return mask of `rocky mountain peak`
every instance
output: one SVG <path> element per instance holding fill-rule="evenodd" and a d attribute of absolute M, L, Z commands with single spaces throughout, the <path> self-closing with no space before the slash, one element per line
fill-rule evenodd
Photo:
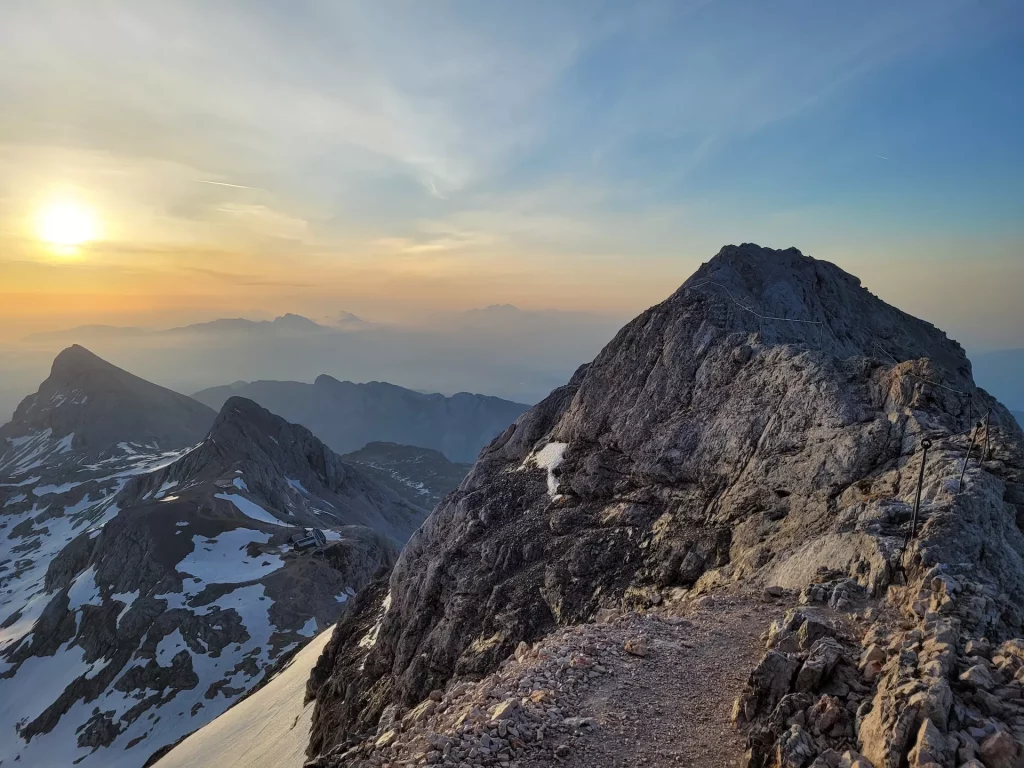
<path fill-rule="evenodd" d="M 291 313 L 287 313 L 283 315 L 276 317 L 272 322 L 275 326 L 292 330 L 313 331 L 318 331 L 325 330 L 323 326 L 310 319 L 298 314 Z"/>
<path fill-rule="evenodd" d="M 51 376 L 72 376 L 79 375 L 89 370 L 106 371 L 110 374 L 115 367 L 79 344 L 74 344 L 59 353 L 55 358 L 51 367 Z"/>
<path fill-rule="evenodd" d="M 862 287 L 861 280 L 833 264 L 804 255 L 796 248 L 777 250 L 752 244 L 724 246 L 715 257 L 698 269 L 669 301 L 685 301 L 697 291 L 712 296 L 723 305 L 718 311 L 728 314 L 728 324 L 738 330 L 756 331 L 768 343 L 798 343 L 826 351 L 838 357 L 881 356 L 901 361 L 927 356 L 966 384 L 970 374 L 970 366 L 962 347 L 932 325 L 889 305 Z"/>
<path fill-rule="evenodd" d="M 138 500 L 160 492 L 160 488 L 205 486 L 218 487 L 233 495 L 243 494 L 283 524 L 296 526 L 361 525 L 378 531 L 398 544 L 404 542 L 426 515 L 426 508 L 408 501 L 341 458 L 304 427 L 289 422 L 246 398 L 232 395 L 224 404 L 208 434 L 197 446 L 166 467 L 134 482 L 124 493 Z"/>
<path fill-rule="evenodd" d="M 197 401 L 142 379 L 104 360 L 79 345 L 73 345 L 60 353 L 54 360 L 49 377 L 43 381 L 36 393 L 25 398 L 15 412 L 12 422 L 0 428 L 0 438 L 22 440 L 11 448 L 0 441 L 0 457 L 13 451 L 20 457 L 30 442 L 36 450 L 43 450 L 47 441 L 67 439 L 65 450 L 74 449 L 75 455 L 96 455 L 108 452 L 121 443 L 168 450 L 196 443 L 208 429 L 215 416 L 213 411 Z M 9 457 L 0 459 L 0 466 L 10 463 Z"/>
<path fill-rule="evenodd" d="M 248 461 L 269 464 L 286 474 L 297 475 L 304 479 L 313 476 L 326 488 L 336 489 L 347 477 L 347 466 L 305 427 L 291 423 L 244 397 L 232 396 L 223 405 L 199 453 L 214 451 L 229 461 Z"/>
<path fill-rule="evenodd" d="M 937 617 L 954 615 L 965 637 L 1020 635 L 1024 614 L 1012 596 L 1024 590 L 1021 475 L 1024 438 L 1007 410 L 974 384 L 963 349 L 936 328 L 880 301 L 840 268 L 789 249 L 779 251 L 746 244 L 725 247 L 669 298 L 630 321 L 594 359 L 485 448 L 466 480 L 439 505 L 406 546 L 387 584 L 367 594 L 338 630 L 309 687 L 318 700 L 310 752 L 331 768 L 347 763 L 324 753 L 347 738 L 354 754 L 393 759 L 360 736 L 372 732 L 387 706 L 415 713 L 433 690 L 445 690 L 451 681 L 493 674 L 512 653 L 569 625 L 585 624 L 606 611 L 627 611 L 676 604 L 684 614 L 699 598 L 730 589 L 766 588 L 804 603 L 849 604 L 848 594 L 876 600 L 875 609 L 902 611 L 921 638 L 953 636 Z M 890 663 L 891 685 L 876 702 L 860 740 L 875 766 L 904 764 L 917 727 L 899 714 L 915 689 L 903 684 L 910 678 L 933 681 L 935 656 L 924 653 L 912 672 Z M 801 665 L 817 663 L 794 639 L 751 677 L 752 694 L 738 705 L 740 723 L 764 725 L 754 755 L 785 747 L 789 714 L 768 720 Z M 953 722 L 951 690 L 935 680 L 935 702 L 911 705 L 942 712 L 941 729 Z M 917 538 L 909 538 L 918 477 L 923 477 Z M 776 634 L 795 633 L 807 617 L 793 614 Z M 799 761 L 748 765 L 805 764 L 827 744 L 824 738 Z M 986 461 L 980 462 L 979 419 L 985 422 Z M 852 745 L 839 731 L 833 742 L 839 754 Z M 933 446 L 924 464 L 922 439 Z M 769 667 L 784 657 L 777 678 Z"/>

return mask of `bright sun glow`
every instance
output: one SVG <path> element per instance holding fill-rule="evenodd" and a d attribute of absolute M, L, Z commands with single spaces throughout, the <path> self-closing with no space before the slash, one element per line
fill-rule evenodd
<path fill-rule="evenodd" d="M 38 236 L 47 243 L 58 246 L 78 246 L 96 238 L 99 223 L 93 210 L 85 206 L 72 202 L 50 203 L 40 210 L 37 218 Z"/>

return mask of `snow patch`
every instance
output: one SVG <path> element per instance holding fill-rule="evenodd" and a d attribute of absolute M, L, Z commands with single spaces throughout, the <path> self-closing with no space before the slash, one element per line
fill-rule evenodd
<path fill-rule="evenodd" d="M 247 582 L 259 579 L 283 567 L 284 563 L 279 556 L 272 554 L 262 554 L 253 559 L 247 557 L 244 550 L 251 543 L 265 544 L 271 539 L 271 534 L 243 528 L 223 532 L 212 538 L 193 536 L 193 551 L 176 566 L 177 572 L 192 577 L 183 580 L 183 592 L 157 596 L 169 600 L 175 596 L 179 599 L 196 595 L 208 584 L 226 584 Z"/>
<path fill-rule="evenodd" d="M 87 482 L 88 481 L 81 481 L 77 482 L 70 482 L 57 485 L 49 485 L 39 486 L 32 489 L 32 493 L 36 496 L 43 496 L 49 494 L 59 494 L 64 493 Z"/>
<path fill-rule="evenodd" d="M 124 603 L 124 606 L 118 615 L 115 623 L 118 627 L 122 618 L 129 610 L 140 595 L 140 590 L 135 591 L 127 593 L 116 593 L 111 595 L 112 600 Z"/>
<path fill-rule="evenodd" d="M 188 649 L 184 638 L 181 634 L 180 629 L 176 628 L 174 631 L 162 638 L 157 646 L 156 653 L 156 661 L 161 666 L 171 666 L 174 656 L 183 649 Z"/>
<path fill-rule="evenodd" d="M 280 526 L 287 526 L 287 524 L 282 522 L 268 512 L 262 507 L 246 498 L 235 494 L 220 493 L 215 495 L 217 498 L 231 502 L 244 515 L 252 519 L 262 522 Z"/>
<path fill-rule="evenodd" d="M 79 610 L 83 605 L 103 605 L 99 586 L 96 581 L 96 575 L 95 566 L 91 565 L 74 580 L 68 592 L 69 603 L 68 610 L 73 611 Z"/>
<path fill-rule="evenodd" d="M 527 457 L 520 469 L 527 469 L 531 464 L 536 467 L 547 471 L 547 483 L 549 495 L 553 498 L 561 498 L 558 492 L 559 482 L 555 472 L 564 460 L 564 455 L 568 447 L 568 443 L 556 442 L 552 441 L 539 450 L 532 453 Z"/>

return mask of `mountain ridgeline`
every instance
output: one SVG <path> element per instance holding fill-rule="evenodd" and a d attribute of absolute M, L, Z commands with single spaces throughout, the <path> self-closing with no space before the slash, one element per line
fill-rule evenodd
<path fill-rule="evenodd" d="M 487 445 L 461 487 L 442 502 L 407 544 L 390 576 L 367 588 L 338 626 L 307 687 L 316 703 L 309 754 L 319 768 L 428 763 L 502 765 L 536 755 L 543 765 L 564 761 L 571 751 L 559 738 L 584 720 L 552 705 L 554 672 L 527 673 L 518 689 L 495 682 L 505 669 L 551 658 L 575 680 L 598 676 L 592 658 L 601 644 L 556 658 L 536 650 L 545 637 L 580 638 L 589 621 L 622 611 L 662 611 L 685 644 L 687 622 L 671 618 L 671 610 L 694 611 L 728 595 L 764 594 L 778 602 L 779 618 L 768 634 L 769 648 L 734 705 L 733 720 L 748 736 L 746 766 L 954 766 L 979 754 L 987 767 L 1021 764 L 1024 711 L 1010 686 L 1022 640 L 994 645 L 1024 632 L 1023 435 L 1008 411 L 975 384 L 964 350 L 937 328 L 885 304 L 839 267 L 800 254 L 744 245 L 725 247 L 669 298 L 626 325 L 593 361 Z M 632 637 L 625 650 L 656 665 L 659 651 Z M 980 663 L 976 685 L 957 676 Z M 920 514 L 913 509 L 920 475 Z"/>
<path fill-rule="evenodd" d="M 452 462 L 473 462 L 484 446 L 526 410 L 528 406 L 494 397 L 465 393 L 459 393 L 448 397 L 438 394 L 425 394 L 382 382 L 356 384 L 321 374 L 312 384 L 283 381 L 239 382 L 196 392 L 193 398 L 217 410 L 230 397 L 236 395 L 248 398 L 292 422 L 305 425 L 336 452 L 345 453 L 358 450 L 368 443 L 378 441 L 397 443 L 440 451 Z"/>
<path fill-rule="evenodd" d="M 441 452 L 428 449 L 378 441 L 369 443 L 360 450 L 341 455 L 345 461 L 358 465 L 365 471 L 412 502 L 432 509 L 450 492 L 456 489 L 471 469 L 471 465 L 449 461 Z"/>
<path fill-rule="evenodd" d="M 245 398 L 231 397 L 216 413 L 200 403 L 137 378 L 76 346 L 58 355 L 49 378 L 20 406 L 17 417 L 0 435 L 0 763 L 28 765 L 97 765 L 136 768 L 227 709 L 316 634 L 336 621 L 356 591 L 393 564 L 400 548 L 429 511 L 352 463 L 345 462 L 304 427 L 290 423 Z"/>
<path fill-rule="evenodd" d="M 48 447 L 62 445 L 65 452 L 98 458 L 123 443 L 165 450 L 180 448 L 196 443 L 208 431 L 216 416 L 216 411 L 192 399 L 144 380 L 105 361 L 77 344 L 60 353 L 54 360 L 50 374 L 35 394 L 26 397 L 18 407 L 11 422 L 0 427 L 0 472 L 39 460 Z"/>

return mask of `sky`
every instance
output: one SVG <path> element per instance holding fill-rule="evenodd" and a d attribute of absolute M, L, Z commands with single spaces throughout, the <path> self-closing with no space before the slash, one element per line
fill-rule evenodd
<path fill-rule="evenodd" d="M 0 338 L 88 323 L 167 326 L 226 316 L 266 317 L 288 311 L 321 317 L 344 309 L 382 321 L 501 303 L 629 316 L 663 299 L 727 242 L 793 247 L 856 272 L 877 295 L 944 327 L 972 349 L 1020 347 L 1024 329 L 1024 98 L 1024 6 L 1017 0 L 867 0 L 855 3 L 785 0 L 435 2 L 4 0 L 0 17 Z M 94 238 L 73 248 L 40 241 L 38 216 L 57 202 L 89 211 L 97 224 Z"/>

